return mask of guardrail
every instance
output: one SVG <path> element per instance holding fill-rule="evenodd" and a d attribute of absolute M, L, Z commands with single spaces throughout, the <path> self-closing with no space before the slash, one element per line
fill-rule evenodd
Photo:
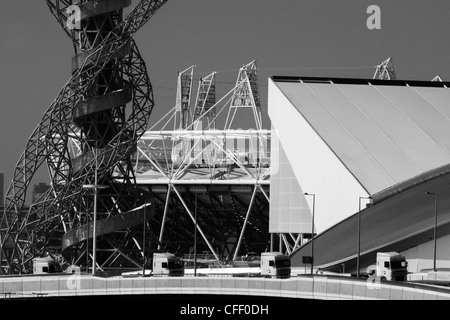
<path fill-rule="evenodd" d="M 300 276 L 287 279 L 270 279 L 250 277 L 127 277 L 117 277 L 103 278 L 85 274 L 74 274 L 70 275 L 12 277 L 0 277 L 0 299 L 27 299 L 61 297 L 125 295 L 181 294 L 236 295 L 289 298 L 334 300 L 338 299 L 353 300 L 379 299 L 384 300 L 436 300 L 443 299 L 450 300 L 450 289 L 416 285 L 389 282 L 373 283 L 359 279 L 318 276 Z"/>
<path fill-rule="evenodd" d="M 334 300 L 338 299 L 353 300 L 379 299 L 384 300 L 450 300 L 450 289 L 441 287 L 424 286 L 398 282 L 394 283 L 386 282 L 374 283 L 358 279 L 322 276 L 301 276 L 285 279 L 270 279 L 250 277 L 117 277 L 103 278 L 85 274 L 74 274 L 62 276 L 0 277 L 0 299 L 31 299 L 38 298 L 92 296 L 125 295 L 181 294 L 233 295 L 289 298 Z"/>

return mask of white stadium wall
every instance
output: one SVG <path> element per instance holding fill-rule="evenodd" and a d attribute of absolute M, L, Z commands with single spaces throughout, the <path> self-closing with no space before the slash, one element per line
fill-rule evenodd
<path fill-rule="evenodd" d="M 311 126 L 302 115 L 277 86 L 272 79 L 269 79 L 268 96 L 268 112 L 272 123 L 271 196 L 269 232 L 274 233 L 286 233 L 290 232 L 307 233 L 311 232 L 311 224 L 313 197 L 304 195 L 304 193 L 315 194 L 315 232 L 319 233 L 357 212 L 359 208 L 360 197 L 369 197 L 368 193 Z M 285 180 L 289 175 L 289 169 L 299 186 L 295 186 L 290 180 Z M 295 203 L 294 207 L 289 206 L 288 203 Z M 283 182 L 290 182 L 289 187 Z M 294 202 L 290 197 L 296 198 Z M 293 190 L 298 190 L 294 194 Z"/>
<path fill-rule="evenodd" d="M 420 272 L 423 270 L 429 270 L 433 268 L 434 240 L 429 241 L 401 252 L 400 253 L 405 256 L 408 262 L 408 272 Z M 450 242 L 450 234 L 442 237 L 438 237 L 436 243 L 436 265 L 437 269 L 441 269 L 445 268 L 450 269 L 450 246 L 448 245 Z"/>

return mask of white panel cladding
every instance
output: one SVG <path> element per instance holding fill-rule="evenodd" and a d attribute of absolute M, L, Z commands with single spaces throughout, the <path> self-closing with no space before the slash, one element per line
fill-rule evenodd
<path fill-rule="evenodd" d="M 332 103 L 326 103 L 328 93 L 326 89 L 335 85 L 329 84 L 305 84 L 297 82 L 281 82 L 276 84 L 302 116 L 311 126 L 349 170 L 355 176 L 368 192 L 374 194 L 391 186 L 397 182 L 390 173 L 377 158 L 373 152 L 368 149 L 366 143 L 360 140 L 361 138 L 357 133 L 349 129 L 336 113 L 334 109 L 342 107 L 342 100 L 336 100 Z M 349 112 L 344 112 L 345 115 L 352 116 Z M 340 109 L 341 112 L 349 107 Z M 355 125 L 359 126 L 355 119 Z M 347 106 L 351 104 L 348 100 Z"/>
<path fill-rule="evenodd" d="M 390 85 L 373 85 L 360 83 L 346 84 L 333 84 L 328 81 L 303 81 L 277 81 L 277 85 L 293 105 L 369 193 L 376 194 L 390 187 L 413 178 L 427 171 L 446 165 L 450 162 L 450 143 L 448 139 L 450 132 L 450 106 L 447 101 L 450 94 L 450 90 L 446 88 L 430 88 L 418 86 Z"/>
<path fill-rule="evenodd" d="M 277 136 L 290 163 L 293 171 L 302 191 L 315 195 L 315 231 L 319 233 L 357 212 L 359 208 L 360 197 L 367 197 L 368 193 L 336 156 L 295 107 L 271 79 L 269 79 L 268 113 L 272 123 L 273 129 L 272 137 Z M 273 188 L 276 184 L 273 179 L 279 164 L 277 159 L 271 158 L 271 197 L 274 192 Z M 310 217 L 312 213 L 313 196 L 298 195 L 301 202 L 307 202 Z M 277 208 L 271 207 L 271 218 L 277 215 Z M 286 216 L 277 218 L 286 220 Z"/>
<path fill-rule="evenodd" d="M 433 260 L 434 244 L 434 240 L 432 240 L 424 243 L 401 252 L 400 254 L 404 255 L 408 262 L 408 272 L 422 272 L 420 270 L 433 269 Z M 436 243 L 436 269 L 450 268 L 450 246 L 447 245 L 450 243 L 450 235 L 445 235 L 447 236 L 438 237 Z"/>
<path fill-rule="evenodd" d="M 382 140 L 387 138 L 390 144 L 397 146 L 398 152 L 388 152 L 384 149 L 379 152 L 373 152 L 376 158 L 385 157 L 390 157 L 390 165 L 385 165 L 387 171 L 396 177 L 397 183 L 406 179 L 397 176 L 398 172 L 404 170 L 405 164 L 412 164 L 417 168 L 405 177 L 407 179 L 424 172 L 449 163 L 450 159 L 450 144 L 447 139 L 450 134 L 449 119 L 441 112 L 446 111 L 441 104 L 441 110 L 436 108 L 440 107 L 432 105 L 427 100 L 439 103 L 432 98 L 446 97 L 449 90 L 441 88 L 412 87 L 336 85 L 358 109 L 353 112 L 362 114 L 379 130 L 379 134 L 375 137 L 378 141 L 373 142 L 385 148 L 388 143 Z M 425 98 L 420 92 L 429 89 L 434 89 L 430 95 Z M 396 161 L 395 153 L 401 153 L 404 157 L 404 161 Z"/>
<path fill-rule="evenodd" d="M 421 173 L 416 164 L 407 157 L 401 148 L 391 139 L 365 114 L 361 110 L 361 106 L 350 99 L 337 85 L 325 84 L 306 84 L 307 88 L 316 96 L 319 103 L 313 110 L 304 116 L 311 121 L 309 115 L 321 107 L 327 113 L 340 128 L 340 130 L 337 134 L 337 138 L 343 138 L 342 132 L 348 133 L 351 138 L 350 140 L 341 139 L 335 142 L 331 147 L 341 159 L 349 168 L 367 189 L 374 191 L 373 183 L 365 183 L 369 181 L 368 176 L 374 176 L 380 180 L 383 174 L 391 179 L 382 179 L 390 183 L 383 186 L 388 187 L 397 182 L 403 181 L 411 177 Z M 314 127 L 324 138 L 327 142 L 331 143 L 331 139 L 328 136 L 327 126 L 322 126 L 320 121 L 311 122 Z M 363 174 L 364 163 L 369 161 L 376 163 L 382 172 L 376 172 L 372 169 L 367 169 Z M 360 148 L 353 147 L 351 151 L 345 158 L 342 144 L 350 144 L 351 142 Z M 349 86 L 360 90 L 365 86 Z M 382 183 L 377 182 L 376 186 L 380 186 L 383 190 Z M 367 160 L 362 157 L 362 154 L 369 156 Z M 398 125 L 402 124 L 399 120 Z M 388 104 L 387 100 L 384 104 Z"/>
<path fill-rule="evenodd" d="M 276 163 L 276 170 L 271 170 L 271 177 L 269 223 L 269 233 L 311 233 L 311 213 L 307 201 L 293 171 L 292 167 L 285 153 L 282 145 L 280 145 L 276 130 L 273 130 L 271 142 L 271 163 Z"/>

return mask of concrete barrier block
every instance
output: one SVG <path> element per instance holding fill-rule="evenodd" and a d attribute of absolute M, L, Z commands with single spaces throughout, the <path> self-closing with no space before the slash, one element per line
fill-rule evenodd
<path fill-rule="evenodd" d="M 384 300 L 390 300 L 391 298 L 391 290 L 396 287 L 395 286 L 382 284 L 380 289 L 379 291 L 378 298 Z"/>
<path fill-rule="evenodd" d="M 79 291 L 81 287 L 80 280 L 80 275 L 78 274 L 72 274 L 70 275 L 64 276 L 60 276 L 58 280 L 59 284 L 59 295 L 62 296 L 77 296 L 78 294 L 78 289 Z"/>
<path fill-rule="evenodd" d="M 326 283 L 326 295 L 327 299 L 331 300 L 340 299 L 340 287 L 341 281 L 336 279 L 328 279 Z"/>
<path fill-rule="evenodd" d="M 145 286 L 144 277 L 135 277 L 137 278 L 132 278 L 132 290 L 133 294 L 144 294 L 145 292 Z"/>
<path fill-rule="evenodd" d="M 352 293 L 353 291 L 352 299 L 355 300 L 365 300 L 366 298 L 366 291 L 369 290 L 366 282 L 353 282 L 353 285 L 352 283 L 353 288 Z M 377 290 L 375 289 L 369 289 L 372 290 Z"/>
<path fill-rule="evenodd" d="M 433 271 L 429 271 L 427 274 L 427 278 L 425 279 L 429 280 L 433 280 L 432 281 L 438 280 L 438 272 Z"/>
<path fill-rule="evenodd" d="M 436 276 L 435 279 L 439 281 L 443 281 L 448 282 L 450 281 L 450 272 L 446 271 L 438 271 L 440 272 L 436 272 Z"/>
<path fill-rule="evenodd" d="M 313 286 L 312 282 L 313 282 L 312 278 L 304 277 L 298 277 L 296 283 L 297 281 L 297 297 L 300 298 L 306 298 L 311 299 L 313 296 Z"/>
<path fill-rule="evenodd" d="M 390 300 L 402 300 L 403 298 L 403 288 L 401 287 L 393 286 L 392 288 L 391 286 L 390 296 Z"/>
<path fill-rule="evenodd" d="M 422 298 L 423 296 L 423 300 L 437 300 L 437 293 L 435 292 L 430 291 L 426 290 L 423 293 Z"/>
<path fill-rule="evenodd" d="M 182 293 L 191 294 L 195 294 L 196 292 L 196 281 L 195 277 L 184 277 L 182 278 L 181 287 L 181 291 Z"/>
<path fill-rule="evenodd" d="M 41 286 L 41 282 L 39 278 L 37 277 L 34 277 L 30 278 L 23 278 L 23 294 L 26 295 L 30 295 L 34 293 L 40 293 L 42 289 Z"/>
<path fill-rule="evenodd" d="M 406 300 L 414 300 L 414 292 L 415 290 L 411 288 L 403 288 L 403 298 L 401 299 Z"/>
<path fill-rule="evenodd" d="M 281 279 L 264 279 L 266 280 L 262 280 L 264 284 L 264 294 L 267 296 L 279 297 L 281 294 Z"/>
<path fill-rule="evenodd" d="M 59 296 L 59 280 L 60 278 L 56 276 L 51 276 L 47 277 L 42 277 L 41 280 L 41 293 L 45 295 L 46 296 Z"/>
<path fill-rule="evenodd" d="M 80 277 L 80 288 L 77 292 L 77 295 L 92 295 L 93 293 L 93 276 L 91 275 L 83 275 L 81 276 Z"/>
<path fill-rule="evenodd" d="M 107 287 L 106 280 L 105 278 L 93 277 L 92 283 L 93 293 L 95 295 L 106 295 L 107 291 Z"/>
<path fill-rule="evenodd" d="M 424 300 L 424 290 L 416 289 L 414 291 L 414 298 L 412 299 L 417 300 Z"/>
<path fill-rule="evenodd" d="M 120 294 L 132 294 L 133 292 L 133 278 L 120 278 Z"/>
<path fill-rule="evenodd" d="M 21 278 L 17 277 L 18 278 L 5 278 L 3 281 L 3 293 L 7 294 L 11 294 L 11 296 L 16 297 L 21 296 L 23 291 L 23 283 Z"/>
<path fill-rule="evenodd" d="M 313 280 L 313 293 L 314 299 L 326 299 L 327 295 L 327 278 L 325 277 L 314 277 Z"/>
<path fill-rule="evenodd" d="M 106 282 L 106 291 L 108 295 L 119 295 L 120 293 L 120 278 L 108 278 Z"/>
<path fill-rule="evenodd" d="M 249 278 L 249 294 L 259 296 L 264 295 L 262 296 L 266 295 L 265 290 L 265 284 L 268 279 L 253 278 Z"/>
<path fill-rule="evenodd" d="M 437 300 L 450 300 L 450 293 L 444 293 L 438 292 L 436 296 L 437 296 Z"/>
<path fill-rule="evenodd" d="M 157 279 L 153 277 L 145 277 L 143 281 L 144 283 L 144 290 L 146 294 L 155 294 L 157 293 L 157 289 L 158 283 Z"/>
<path fill-rule="evenodd" d="M 181 293 L 182 282 L 182 278 L 180 277 L 167 277 L 167 289 L 168 293 L 173 293 L 178 294 L 176 293 Z"/>
<path fill-rule="evenodd" d="M 195 278 L 195 284 L 194 282 L 195 290 L 196 294 L 208 294 L 209 292 L 209 288 L 208 277 L 204 276 L 199 276 L 201 277 L 193 277 L 194 280 Z"/>
<path fill-rule="evenodd" d="M 166 294 L 169 292 L 168 286 L 169 286 L 168 278 L 166 277 L 155 277 L 154 279 L 156 280 L 157 286 L 157 293 Z"/>
<path fill-rule="evenodd" d="M 302 277 L 298 277 L 297 280 L 297 291 L 300 292 L 306 292 L 310 294 L 312 294 L 312 278 Z"/>
<path fill-rule="evenodd" d="M 215 294 L 220 294 L 222 293 L 221 280 L 220 278 L 210 277 L 208 279 L 208 289 L 210 293 Z"/>
<path fill-rule="evenodd" d="M 348 281 L 341 280 L 340 285 L 340 289 L 339 293 L 340 299 L 350 300 L 353 299 L 353 283 Z"/>
<path fill-rule="evenodd" d="M 366 290 L 366 299 L 369 300 L 375 300 L 379 299 L 379 297 L 381 289 L 381 285 L 369 285 Z"/>
<path fill-rule="evenodd" d="M 295 298 L 297 294 L 297 285 L 295 277 L 294 279 L 284 279 L 280 281 L 280 296 L 282 297 Z"/>
<path fill-rule="evenodd" d="M 222 294 L 233 295 L 236 293 L 236 282 L 235 278 L 231 277 L 224 277 L 226 278 L 222 278 L 221 282 L 222 290 Z"/>
<path fill-rule="evenodd" d="M 235 280 L 235 290 L 236 294 L 248 294 L 249 292 L 249 278 L 243 277 L 236 277 Z"/>

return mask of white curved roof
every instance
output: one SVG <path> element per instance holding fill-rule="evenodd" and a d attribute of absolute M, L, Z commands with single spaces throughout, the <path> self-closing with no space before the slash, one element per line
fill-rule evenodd
<path fill-rule="evenodd" d="M 272 77 L 273 81 L 334 153 L 366 190 L 373 195 L 397 184 L 413 178 L 423 173 L 450 163 L 450 90 L 447 83 L 367 80 L 300 78 Z"/>

